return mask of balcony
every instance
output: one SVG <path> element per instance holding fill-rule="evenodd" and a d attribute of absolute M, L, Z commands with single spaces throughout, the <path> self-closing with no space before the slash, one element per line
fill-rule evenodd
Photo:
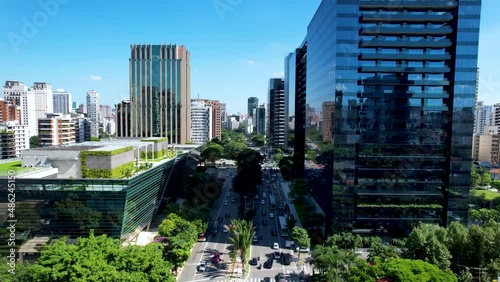
<path fill-rule="evenodd" d="M 424 61 L 443 61 L 451 59 L 451 55 L 447 54 L 410 54 L 406 53 L 392 54 L 387 54 L 376 53 L 372 54 L 361 54 L 357 57 L 361 60 L 401 60 Z"/>
<path fill-rule="evenodd" d="M 390 67 L 378 66 L 364 66 L 358 68 L 358 72 L 363 73 L 433 73 L 437 74 L 444 73 L 449 73 L 451 68 L 445 67 L 413 67 L 403 66 L 399 65 L 399 66 Z"/>
<path fill-rule="evenodd" d="M 376 13 L 374 14 L 363 14 L 360 18 L 360 22 L 364 23 L 367 22 L 386 22 L 397 23 L 401 22 L 416 23 L 425 23 L 429 22 L 436 23 L 443 23 L 451 21 L 454 17 L 450 14 L 435 15 L 425 14 L 421 15 L 409 13 L 402 13 L 395 15 L 391 15 L 384 13 Z"/>
<path fill-rule="evenodd" d="M 422 10 L 437 9 L 442 10 L 449 9 L 453 9 L 458 6 L 458 1 L 454 0 L 434 0 L 422 1 L 402 0 L 398 1 L 390 0 L 359 0 L 359 6 L 361 10 L 374 10 L 378 9 L 393 10 Z"/>
<path fill-rule="evenodd" d="M 425 28 L 403 27 L 371 27 L 363 28 L 359 31 L 361 35 L 375 35 L 379 34 L 388 35 L 418 35 L 422 36 L 429 35 L 438 35 L 443 36 L 452 33 L 451 27 L 445 26 L 444 27 L 434 28 Z"/>
<path fill-rule="evenodd" d="M 387 40 L 383 39 L 371 39 L 369 40 L 363 40 L 359 43 L 359 47 L 377 47 L 400 48 L 446 48 L 452 46 L 451 41 L 447 39 L 443 39 L 432 41 L 434 40 L 425 40 L 425 39 L 418 41 L 413 41 L 400 39 L 392 41 Z"/>

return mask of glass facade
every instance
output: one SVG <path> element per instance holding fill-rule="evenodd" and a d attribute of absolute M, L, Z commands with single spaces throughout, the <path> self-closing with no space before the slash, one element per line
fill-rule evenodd
<path fill-rule="evenodd" d="M 0 251 L 8 251 L 7 240 L 11 234 L 7 227 L 11 224 L 10 220 L 16 220 L 16 247 L 20 246 L 24 241 L 37 236 L 50 236 L 54 237 L 67 236 L 71 238 L 76 238 L 80 236 L 88 236 L 89 230 L 94 229 L 95 234 L 106 234 L 111 237 L 127 242 L 133 239 L 141 231 L 147 228 L 153 218 L 161 209 L 164 203 L 163 199 L 175 196 L 181 192 L 188 175 L 196 169 L 197 161 L 196 154 L 189 153 L 179 154 L 176 158 L 156 166 L 129 179 L 32 179 L 16 178 L 15 183 L 15 208 L 9 207 L 10 193 L 7 178 L 0 179 L 0 216 L 2 227 L 0 234 Z"/>
<path fill-rule="evenodd" d="M 170 45 L 131 45 L 130 70 L 130 115 L 131 123 L 130 136 L 125 137 L 168 137 L 171 144 L 183 144 L 190 141 L 190 64 L 189 53 L 184 46 Z"/>
<path fill-rule="evenodd" d="M 308 159 L 305 166 L 316 199 L 321 199 L 331 193 L 331 212 L 332 232 L 351 231 L 357 233 L 383 232 L 397 236 L 407 234 L 418 221 L 445 225 L 452 221 L 467 222 L 475 89 L 477 76 L 477 52 L 481 1 L 448 0 L 418 1 L 404 0 L 396 2 L 385 0 L 324 0 L 308 26 L 307 40 L 307 74 L 305 110 L 306 145 Z M 316 151 L 316 157 L 310 157 Z"/>

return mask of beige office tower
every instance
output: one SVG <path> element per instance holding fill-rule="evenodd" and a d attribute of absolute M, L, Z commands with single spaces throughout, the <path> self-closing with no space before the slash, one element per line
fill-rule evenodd
<path fill-rule="evenodd" d="M 170 144 L 185 144 L 191 140 L 190 67 L 190 54 L 185 46 L 171 45 L 131 45 L 131 57 L 129 61 L 130 83 L 130 96 L 129 121 L 117 122 L 123 126 L 128 124 L 130 128 L 118 130 L 122 137 L 168 137 Z M 118 111 L 117 118 L 123 116 Z"/>

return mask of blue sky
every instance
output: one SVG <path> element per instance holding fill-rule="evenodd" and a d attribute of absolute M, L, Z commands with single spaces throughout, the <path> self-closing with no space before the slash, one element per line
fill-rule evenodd
<path fill-rule="evenodd" d="M 284 56 L 298 46 L 304 38 L 308 24 L 321 0 L 143 0 L 139 1 L 73 0 L 0 0 L 0 84 L 7 80 L 20 80 L 30 85 L 35 81 L 44 81 L 52 84 L 54 88 L 63 88 L 73 93 L 73 100 L 82 103 L 88 90 L 95 89 L 101 93 L 101 103 L 112 105 L 129 96 L 128 59 L 130 55 L 130 44 L 147 44 L 174 43 L 186 46 L 191 53 L 191 96 L 219 100 L 226 103 L 229 113 L 246 112 L 247 97 L 255 96 L 264 102 L 269 78 L 283 76 Z M 500 1 L 484 1 L 482 11 L 479 62 L 481 68 L 480 83 L 480 98 L 488 104 L 500 102 L 500 79 L 497 74 L 500 21 L 496 13 L 500 8 Z"/>

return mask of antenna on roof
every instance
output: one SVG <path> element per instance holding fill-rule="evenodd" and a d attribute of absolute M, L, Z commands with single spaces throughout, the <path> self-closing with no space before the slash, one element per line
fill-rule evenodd
<path fill-rule="evenodd" d="M 198 97 L 198 101 L 200 98 L 199 97 L 199 93 L 197 95 Z"/>

